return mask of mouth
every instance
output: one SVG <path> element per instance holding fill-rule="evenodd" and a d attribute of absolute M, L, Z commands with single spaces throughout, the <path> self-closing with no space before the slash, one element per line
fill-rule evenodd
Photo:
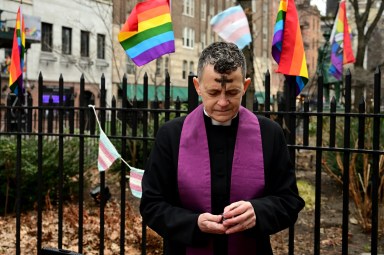
<path fill-rule="evenodd" d="M 231 111 L 229 110 L 216 110 L 213 112 L 217 115 L 227 115 L 231 113 Z"/>

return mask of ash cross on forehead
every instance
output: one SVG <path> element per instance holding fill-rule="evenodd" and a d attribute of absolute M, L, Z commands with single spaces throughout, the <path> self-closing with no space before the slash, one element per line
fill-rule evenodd
<path fill-rule="evenodd" d="M 233 82 L 233 79 L 228 79 L 226 75 L 222 74 L 220 79 L 216 78 L 215 81 L 221 83 L 222 88 L 224 88 L 226 85 L 226 83 L 230 83 Z"/>

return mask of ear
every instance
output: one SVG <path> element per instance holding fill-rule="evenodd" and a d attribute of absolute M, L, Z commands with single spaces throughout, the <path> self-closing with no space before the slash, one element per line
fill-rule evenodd
<path fill-rule="evenodd" d="M 246 78 L 244 82 L 244 86 L 243 95 L 244 95 L 247 89 L 251 83 L 251 79 L 250 78 Z"/>
<path fill-rule="evenodd" d="M 201 92 L 199 82 L 197 77 L 194 77 L 193 80 L 194 86 L 196 91 L 199 96 L 201 96 Z"/>

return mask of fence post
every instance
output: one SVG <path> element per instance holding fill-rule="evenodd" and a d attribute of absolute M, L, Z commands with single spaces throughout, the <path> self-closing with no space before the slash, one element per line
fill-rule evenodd
<path fill-rule="evenodd" d="M 304 108 L 303 125 L 303 144 L 304 146 L 308 146 L 309 144 L 309 114 L 308 116 L 309 110 L 309 101 L 307 97 L 304 102 Z"/>
<path fill-rule="evenodd" d="M 148 108 L 148 76 L 145 72 L 143 86 L 144 84 L 143 95 L 143 103 L 145 108 Z M 143 219 L 142 224 L 142 255 L 146 255 L 146 239 L 147 241 L 146 234 L 146 224 Z M 143 137 L 148 137 L 148 111 L 144 109 L 143 114 Z M 145 139 L 143 142 L 143 157 L 144 163 L 143 161 L 143 166 L 145 166 L 147 157 L 148 143 L 149 142 Z"/>
<path fill-rule="evenodd" d="M 265 100 L 264 104 L 265 108 L 265 112 L 270 112 L 270 73 L 268 69 L 267 72 L 265 74 Z M 268 118 L 270 117 L 270 114 L 265 113 L 267 114 L 264 115 Z"/>
<path fill-rule="evenodd" d="M 83 212 L 84 190 L 83 192 L 84 186 L 84 141 L 85 119 L 85 109 L 84 111 L 85 103 L 84 97 L 85 95 L 85 85 L 84 74 L 82 74 L 80 80 L 79 104 L 80 108 L 79 117 L 79 195 L 79 216 L 78 223 L 79 221 L 78 238 L 78 249 L 79 253 L 83 253 Z"/>
<path fill-rule="evenodd" d="M 127 169 L 125 164 L 121 163 L 120 170 L 121 170 L 120 183 L 121 188 L 120 191 L 120 200 L 121 198 L 120 207 L 120 213 L 121 217 L 120 226 L 120 254 L 124 254 L 125 240 L 125 220 L 126 222 L 125 213 L 126 207 L 125 203 L 126 199 L 126 173 Z M 123 77 L 122 87 L 123 91 L 122 100 L 122 112 L 121 117 L 122 115 L 121 124 L 121 157 L 126 159 L 127 152 L 126 154 L 127 146 L 126 142 L 127 118 L 128 103 L 127 96 L 127 78 L 125 73 Z"/>
<path fill-rule="evenodd" d="M 195 75 L 191 72 L 188 77 L 188 113 L 192 112 L 198 105 L 198 95 L 195 89 L 193 82 L 193 78 L 198 76 Z"/>
<path fill-rule="evenodd" d="M 165 121 L 168 121 L 170 118 L 170 111 L 169 113 L 170 105 L 170 77 L 168 72 L 166 72 L 165 83 L 165 92 L 164 109 L 168 110 L 165 113 Z"/>
<path fill-rule="evenodd" d="M 100 231 L 99 235 L 100 239 L 99 254 L 102 255 L 104 254 L 104 207 L 106 203 L 105 181 L 105 171 L 100 171 L 99 175 L 100 177 L 100 210 L 100 221 L 99 223 Z M 101 77 L 101 81 L 100 96 L 99 100 L 100 106 L 99 112 L 100 120 L 100 125 L 103 130 L 105 130 L 105 109 L 106 105 L 105 98 L 106 91 L 105 90 L 105 81 L 104 72 Z M 101 132 L 101 130 L 98 131 Z"/>
<path fill-rule="evenodd" d="M 7 126 L 6 128 L 7 132 L 11 132 L 12 130 L 12 109 L 11 107 L 12 103 L 11 94 L 9 93 L 7 97 L 7 102 L 6 106 L 7 104 L 6 117 L 6 122 Z"/>
<path fill-rule="evenodd" d="M 342 229 L 342 254 L 348 254 L 348 249 L 349 215 L 349 178 L 350 156 L 350 151 L 348 150 L 351 146 L 350 145 L 350 117 L 349 115 L 351 111 L 351 75 L 349 68 L 345 77 L 345 106 L 344 129 L 344 148 L 346 149 L 343 154 L 343 168 L 344 170 L 342 178 L 343 182 L 343 209 L 342 224 L 343 228 Z"/>
<path fill-rule="evenodd" d="M 63 184 L 64 172 L 63 174 L 64 169 L 63 166 L 64 162 L 63 157 L 64 159 L 64 154 L 63 127 L 63 99 L 64 83 L 62 74 L 60 74 L 59 81 L 59 106 L 58 110 L 59 120 L 59 157 L 58 161 L 59 179 L 59 199 L 58 218 L 59 216 L 58 223 L 58 248 L 60 249 L 62 248 L 63 236 Z"/>
<path fill-rule="evenodd" d="M 378 202 L 379 168 L 380 152 L 379 154 L 380 146 L 380 115 L 379 117 L 380 109 L 380 105 L 381 99 L 380 95 L 381 91 L 381 71 L 379 67 L 375 70 L 374 79 L 374 107 L 373 111 L 374 115 L 373 124 L 373 151 L 374 149 L 373 158 L 372 186 L 372 219 L 371 242 L 371 255 L 377 255 L 377 251 L 378 241 L 377 243 L 378 235 Z"/>
<path fill-rule="evenodd" d="M 43 165 L 43 120 L 44 112 L 42 108 L 43 84 L 43 77 L 40 71 L 38 79 L 38 185 L 37 189 L 38 205 L 37 228 L 37 247 L 38 255 L 41 255 L 42 241 L 42 217 L 43 201 L 42 197 L 43 189 Z"/>
<path fill-rule="evenodd" d="M 314 236 L 314 255 L 320 255 L 320 226 L 321 204 L 321 180 L 322 158 L 322 150 L 316 150 L 316 169 L 315 192 L 315 213 Z M 318 116 L 317 114 L 316 137 L 316 147 L 321 149 L 322 145 L 322 135 L 323 117 L 321 113 L 323 112 L 323 77 L 322 73 L 318 76 L 317 83 L 318 86 L 317 91 L 317 110 Z"/>
<path fill-rule="evenodd" d="M 329 147 L 335 147 L 336 135 L 336 114 L 335 116 L 337 106 L 335 97 L 333 96 L 330 103 L 330 111 L 331 115 L 330 116 L 329 141 Z"/>
<path fill-rule="evenodd" d="M 286 94 L 286 109 L 288 112 L 286 120 L 288 125 L 288 137 L 287 141 L 289 145 L 296 145 L 296 117 L 295 113 L 296 107 L 296 84 L 295 77 L 286 76 L 285 84 Z M 292 255 L 294 254 L 294 224 L 289 229 L 289 254 Z M 295 148 L 291 147 L 290 146 L 289 150 L 291 161 L 294 167 L 296 165 L 296 152 Z"/>
<path fill-rule="evenodd" d="M 20 94 L 23 92 L 20 90 L 19 95 L 16 106 L 17 112 L 17 136 L 16 134 L 17 141 L 16 152 L 17 150 L 16 157 L 16 255 L 20 255 L 21 251 L 20 245 L 21 243 L 21 237 L 20 233 L 21 229 L 21 190 L 22 178 L 21 174 L 22 164 L 22 134 L 21 136 L 22 130 L 22 103 Z"/>
<path fill-rule="evenodd" d="M 33 102 L 32 98 L 30 94 L 27 94 L 27 105 L 28 107 L 27 112 L 26 125 L 27 129 L 26 132 L 31 133 L 32 131 L 32 124 L 33 108 L 32 109 Z M 0 121 L 1 119 L 1 114 L 0 116 Z"/>

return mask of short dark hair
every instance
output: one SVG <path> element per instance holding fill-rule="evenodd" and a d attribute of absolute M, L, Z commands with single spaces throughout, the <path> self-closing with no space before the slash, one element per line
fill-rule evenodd
<path fill-rule="evenodd" d="M 204 49 L 201 54 L 199 59 L 197 73 L 198 77 L 201 77 L 203 72 L 204 67 L 208 65 L 213 65 L 215 71 L 221 74 L 226 74 L 230 73 L 234 71 L 240 67 L 243 76 L 245 79 L 246 67 L 246 63 L 245 56 L 236 44 L 227 42 L 214 42 Z"/>

